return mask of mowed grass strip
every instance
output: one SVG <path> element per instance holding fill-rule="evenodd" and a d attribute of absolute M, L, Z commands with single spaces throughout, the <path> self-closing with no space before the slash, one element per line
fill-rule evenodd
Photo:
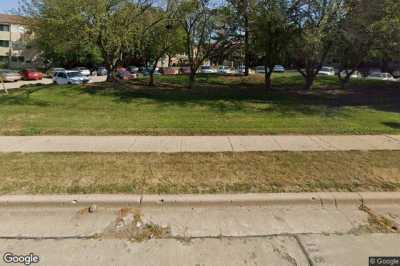
<path fill-rule="evenodd" d="M 340 88 L 336 78 L 320 77 L 311 91 L 302 91 L 303 81 L 302 77 L 295 73 L 274 74 L 273 89 L 265 92 L 262 75 L 254 75 L 247 77 L 199 76 L 197 87 L 190 91 L 185 86 L 186 76 L 167 76 L 157 77 L 158 84 L 154 87 L 146 86 L 146 79 L 126 82 L 90 84 L 86 86 L 57 86 L 53 85 L 32 87 L 25 90 L 11 91 L 9 95 L 0 94 L 0 135 L 184 135 L 217 135 L 224 134 L 235 135 L 258 134 L 400 134 L 400 83 L 365 80 L 355 80 L 344 90 Z"/>
<path fill-rule="evenodd" d="M 209 153 L 150 154 L 114 153 L 62 153 L 52 154 L 48 153 L 26 154 L 18 153 L 0 154 L 0 190 L 1 194 L 46 193 L 228 193 L 251 192 L 306 192 L 329 191 L 400 191 L 400 151 L 375 151 L 373 152 L 279 152 L 257 153 Z"/>

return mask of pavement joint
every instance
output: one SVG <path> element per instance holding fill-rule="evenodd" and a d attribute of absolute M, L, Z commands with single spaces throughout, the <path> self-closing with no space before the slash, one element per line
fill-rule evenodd
<path fill-rule="evenodd" d="M 234 152 L 235 150 L 232 143 L 231 138 L 228 136 L 227 138 L 231 148 L 231 151 Z"/>

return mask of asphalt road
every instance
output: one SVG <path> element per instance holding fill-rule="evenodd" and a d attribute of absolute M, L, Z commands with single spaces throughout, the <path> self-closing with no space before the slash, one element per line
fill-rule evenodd
<path fill-rule="evenodd" d="M 352 194 L 346 194 L 339 200 L 334 200 L 335 194 L 315 194 L 315 195 L 279 197 L 266 203 L 252 201 L 252 204 L 244 204 L 245 194 L 239 202 L 219 201 L 217 205 L 212 202 L 225 196 L 202 196 L 202 204 L 197 204 L 179 195 L 175 196 L 176 202 L 170 201 L 174 196 L 161 203 L 162 196 L 154 196 L 158 201 L 146 200 L 146 194 L 142 203 L 128 201 L 134 197 L 111 197 L 110 205 L 101 202 L 102 195 L 95 196 L 100 201 L 90 205 L 90 194 L 83 202 L 84 196 L 68 202 L 73 196 L 56 200 L 54 206 L 47 206 L 42 197 L 37 200 L 32 197 L 26 197 L 24 205 L 16 205 L 15 197 L 8 200 L 2 200 L 0 206 L 0 255 L 10 254 L 39 256 L 39 265 L 269 265 L 314 265 L 363 266 L 368 265 L 369 256 L 400 256 L 400 239 L 398 231 L 387 225 L 387 220 L 398 226 L 400 219 L 400 208 L 398 201 L 391 203 L 390 199 L 399 197 L 389 193 L 387 199 L 379 202 L 366 200 L 361 209 L 358 201 L 350 200 Z"/>

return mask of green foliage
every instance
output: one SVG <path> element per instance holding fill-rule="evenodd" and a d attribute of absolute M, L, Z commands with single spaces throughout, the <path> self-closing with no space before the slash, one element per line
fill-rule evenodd
<path fill-rule="evenodd" d="M 294 30 L 288 18 L 288 6 L 286 0 L 263 0 L 258 2 L 253 13 L 253 21 L 251 29 L 254 36 L 254 43 L 256 50 L 264 63 L 266 71 L 266 87 L 270 88 L 270 76 L 275 65 L 280 64 L 286 59 L 288 51 L 290 40 Z"/>

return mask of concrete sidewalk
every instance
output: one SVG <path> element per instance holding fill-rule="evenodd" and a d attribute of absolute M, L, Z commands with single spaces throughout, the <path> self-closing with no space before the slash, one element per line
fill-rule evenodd
<path fill-rule="evenodd" d="M 358 135 L 336 136 L 315 135 L 311 136 L 282 136 L 279 135 L 275 136 L 4 136 L 0 137 L 0 152 L 160 152 L 167 153 L 190 152 L 230 152 L 265 151 L 345 151 L 358 150 L 362 151 L 375 150 L 400 150 L 400 135 Z"/>

